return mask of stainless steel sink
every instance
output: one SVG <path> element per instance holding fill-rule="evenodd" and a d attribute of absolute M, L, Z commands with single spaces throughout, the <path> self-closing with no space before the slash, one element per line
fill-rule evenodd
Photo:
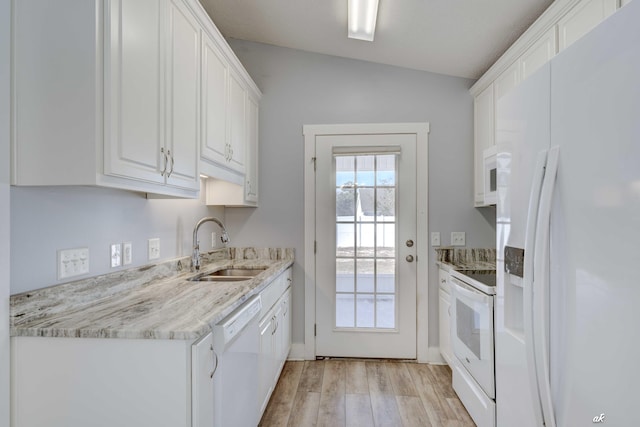
<path fill-rule="evenodd" d="M 244 281 L 249 280 L 266 270 L 266 267 L 263 268 L 247 269 L 234 268 L 224 269 L 209 273 L 203 273 L 188 279 L 190 281 L 208 281 L 227 282 Z"/>

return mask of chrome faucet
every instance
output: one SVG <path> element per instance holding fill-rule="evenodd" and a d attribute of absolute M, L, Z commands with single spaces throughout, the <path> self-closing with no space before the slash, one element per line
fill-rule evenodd
<path fill-rule="evenodd" d="M 200 270 L 200 263 L 199 242 L 197 237 L 199 228 L 203 223 L 208 222 L 215 222 L 222 229 L 222 234 L 220 238 L 222 243 L 226 246 L 230 239 L 224 226 L 222 222 L 218 219 L 214 217 L 205 217 L 198 221 L 194 228 L 193 235 L 193 248 L 194 246 L 192 257 L 192 270 Z"/>

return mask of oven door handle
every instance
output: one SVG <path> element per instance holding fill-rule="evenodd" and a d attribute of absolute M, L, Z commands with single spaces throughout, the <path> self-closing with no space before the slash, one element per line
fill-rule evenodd
<path fill-rule="evenodd" d="M 462 296 L 473 301 L 491 305 L 493 297 L 487 295 L 454 277 L 451 278 L 454 285 L 455 291 Z"/>

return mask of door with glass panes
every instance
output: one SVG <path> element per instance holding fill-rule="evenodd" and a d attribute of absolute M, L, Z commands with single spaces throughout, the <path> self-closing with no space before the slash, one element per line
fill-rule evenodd
<path fill-rule="evenodd" d="M 416 204 L 416 134 L 369 134 L 365 135 L 323 135 L 316 138 L 316 356 L 342 357 L 416 358 L 416 270 L 415 266 Z"/>

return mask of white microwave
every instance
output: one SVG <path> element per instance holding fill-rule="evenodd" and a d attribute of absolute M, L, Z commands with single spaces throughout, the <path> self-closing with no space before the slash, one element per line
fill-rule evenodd
<path fill-rule="evenodd" d="M 497 201 L 497 148 L 495 145 L 488 148 L 483 151 L 484 189 L 484 205 L 496 205 Z"/>

